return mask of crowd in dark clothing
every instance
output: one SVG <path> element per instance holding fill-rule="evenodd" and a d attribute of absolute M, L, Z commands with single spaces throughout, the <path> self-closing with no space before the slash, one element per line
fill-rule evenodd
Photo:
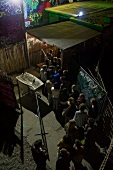
<path fill-rule="evenodd" d="M 70 162 L 72 161 L 76 170 L 80 170 L 84 169 L 82 162 L 83 159 L 86 151 L 90 144 L 89 140 L 92 132 L 92 130 L 95 126 L 96 122 L 96 119 L 99 113 L 98 106 L 98 102 L 95 98 L 91 98 L 90 102 L 90 106 L 88 109 L 86 106 L 86 101 L 84 93 L 82 91 L 78 91 L 76 84 L 71 84 L 69 80 L 68 70 L 62 70 L 61 67 L 61 62 L 59 62 L 59 58 L 55 57 L 52 56 L 52 52 L 50 52 L 50 53 L 46 59 L 45 65 L 41 68 L 40 73 L 41 80 L 42 80 L 44 84 L 42 90 L 43 95 L 47 96 L 48 101 L 48 105 L 51 105 L 55 114 L 57 119 L 60 123 L 64 129 L 66 133 L 57 144 L 58 150 L 58 157 L 56 161 L 56 170 L 70 170 Z"/>

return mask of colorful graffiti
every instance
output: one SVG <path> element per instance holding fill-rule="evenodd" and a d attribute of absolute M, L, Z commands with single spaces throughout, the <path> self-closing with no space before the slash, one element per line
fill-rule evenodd
<path fill-rule="evenodd" d="M 63 2 L 66 0 L 25 0 L 23 1 L 24 15 L 25 23 L 25 27 L 31 27 L 35 26 L 42 25 L 44 24 L 43 19 L 43 15 L 44 9 L 50 7 L 63 4 Z"/>
<path fill-rule="evenodd" d="M 35 26 L 38 25 L 42 25 L 43 23 L 43 13 L 44 9 L 51 6 L 51 0 L 46 0 L 48 1 L 42 0 L 25 0 L 23 1 L 24 15 L 25 23 L 25 27 Z"/>
<path fill-rule="evenodd" d="M 40 26 L 44 24 L 44 9 L 50 7 L 63 4 L 67 0 L 0 0 L 0 47 L 3 47 L 23 41 L 25 38 L 25 27 L 29 27 Z"/>
<path fill-rule="evenodd" d="M 0 47 L 8 46 L 8 45 L 17 43 L 23 41 L 24 37 L 25 37 L 24 28 L 24 23 L 21 5 L 21 1 L 19 0 L 18 1 L 17 3 L 16 0 L 0 0 Z"/>

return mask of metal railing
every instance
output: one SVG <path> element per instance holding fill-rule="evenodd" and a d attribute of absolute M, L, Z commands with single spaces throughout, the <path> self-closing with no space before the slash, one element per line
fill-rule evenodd
<path fill-rule="evenodd" d="M 102 116 L 103 125 L 104 131 L 109 138 L 111 139 L 111 142 L 108 149 L 107 150 L 106 154 L 100 166 L 99 170 L 104 170 L 105 167 L 108 160 L 109 160 L 110 154 L 113 148 L 113 106 L 108 96 L 107 99 L 107 103 L 105 104 Z M 105 90 L 106 91 L 104 84 L 104 83 L 101 76 L 99 72 L 99 67 L 98 64 L 95 70 L 96 72 L 96 79 L 98 82 Z M 108 125 L 106 121 L 106 117 L 107 118 L 110 120 L 110 124 Z M 108 128 L 109 125 L 109 130 L 107 130 Z"/>

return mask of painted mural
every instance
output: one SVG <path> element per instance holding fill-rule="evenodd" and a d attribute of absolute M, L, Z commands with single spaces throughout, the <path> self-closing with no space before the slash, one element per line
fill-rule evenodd
<path fill-rule="evenodd" d="M 87 102 L 86 104 L 88 109 L 90 105 L 90 99 L 92 98 L 96 98 L 101 106 L 102 103 L 103 105 L 104 99 L 106 99 L 107 94 L 103 88 L 87 73 L 82 67 L 80 67 L 80 71 L 77 78 L 77 87 L 79 91 L 79 92 L 83 92 L 85 94 L 85 98 Z"/>
<path fill-rule="evenodd" d="M 24 31 L 24 26 L 22 10 L 21 0 L 15 1 L 17 0 L 0 0 L 0 47 L 3 47 L 23 41 L 25 36 Z"/>
<path fill-rule="evenodd" d="M 45 16 L 43 16 L 44 12 L 44 9 L 50 7 L 58 5 L 62 5 L 62 4 L 66 3 L 66 0 L 0 0 L 0 47 L 3 47 L 20 42 L 22 42 L 25 38 L 25 27 L 27 28 L 36 26 L 40 25 L 39 26 L 43 25 L 43 20 Z"/>
<path fill-rule="evenodd" d="M 24 15 L 25 23 L 25 27 L 32 27 L 40 25 L 43 25 L 43 15 L 44 9 L 50 7 L 63 4 L 65 0 L 25 0 L 23 1 Z"/>

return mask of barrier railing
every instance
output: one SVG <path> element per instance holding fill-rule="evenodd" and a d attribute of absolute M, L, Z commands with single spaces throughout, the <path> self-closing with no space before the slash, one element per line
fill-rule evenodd
<path fill-rule="evenodd" d="M 102 118 L 103 122 L 103 127 L 106 134 L 111 140 L 111 142 L 108 149 L 107 150 L 107 151 L 103 160 L 100 166 L 99 170 L 104 170 L 104 169 L 106 165 L 107 161 L 111 161 L 110 156 L 112 155 L 111 153 L 113 149 L 113 106 L 108 96 L 107 99 L 107 104 L 106 104 L 104 109 L 103 112 Z M 101 76 L 99 72 L 99 68 L 97 65 L 95 72 L 96 70 L 96 76 L 97 74 L 96 78 L 99 84 L 105 89 L 104 83 Z M 108 117 L 110 121 L 109 128 L 109 130 L 107 130 L 108 124 L 106 122 L 106 117 Z"/>

